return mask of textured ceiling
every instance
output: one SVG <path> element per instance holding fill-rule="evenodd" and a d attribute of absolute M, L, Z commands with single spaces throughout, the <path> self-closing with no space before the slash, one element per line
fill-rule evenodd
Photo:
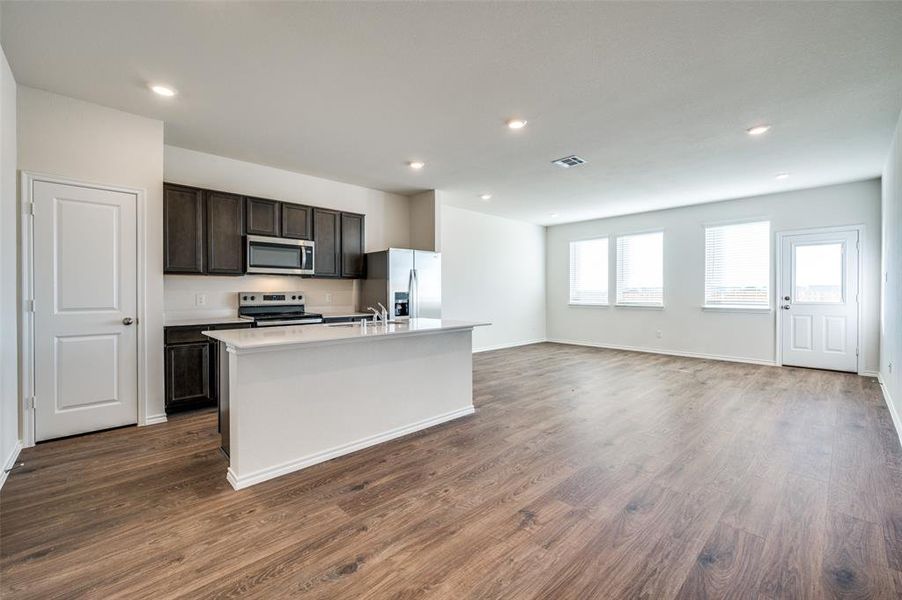
<path fill-rule="evenodd" d="M 615 3 L 423 2 L 392 3 L 74 2 L 5 2 L 2 7 L 3 46 L 18 82 L 165 121 L 165 143 L 392 191 L 439 189 L 455 205 L 545 224 L 661 208 L 878 176 L 902 105 L 902 2 Z M 168 82 L 180 93 L 168 101 L 147 92 L 147 82 Z M 588 163 L 568 171 L 553 166 L 550 161 L 575 152 Z M 743 130 L 762 121 L 774 125 L 769 134 L 751 139 Z M 510 132 L 503 122 L 514 115 L 529 119 L 526 129 Z M 404 163 L 424 159 L 427 167 L 414 173 Z M 778 182 L 773 175 L 787 171 L 792 177 Z M 477 198 L 483 191 L 494 195 L 488 203 Z"/>

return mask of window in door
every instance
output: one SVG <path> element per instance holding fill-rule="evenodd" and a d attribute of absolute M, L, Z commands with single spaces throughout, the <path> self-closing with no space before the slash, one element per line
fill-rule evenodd
<path fill-rule="evenodd" d="M 575 305 L 607 305 L 609 301 L 608 284 L 609 277 L 608 260 L 608 250 L 609 242 L 608 238 L 596 239 L 570 242 L 569 303 Z"/>
<path fill-rule="evenodd" d="M 770 252 L 770 222 L 757 222 L 705 227 L 705 307 L 769 308 Z"/>
<path fill-rule="evenodd" d="M 831 243 L 799 245 L 794 246 L 795 255 L 793 285 L 794 290 L 793 301 L 797 303 L 843 303 L 843 264 L 844 244 L 840 242 Z"/>
<path fill-rule="evenodd" d="M 648 233 L 622 236 L 616 239 L 616 305 L 659 307 L 663 307 L 663 232 Z"/>

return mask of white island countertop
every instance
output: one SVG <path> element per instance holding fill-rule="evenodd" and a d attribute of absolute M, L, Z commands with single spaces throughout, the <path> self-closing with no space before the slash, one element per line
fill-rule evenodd
<path fill-rule="evenodd" d="M 225 343 L 231 351 L 255 351 L 280 349 L 291 346 L 342 343 L 382 338 L 430 334 L 452 331 L 471 329 L 478 326 L 487 326 L 491 323 L 423 318 L 416 318 L 405 321 L 400 321 L 386 325 L 367 323 L 365 327 L 357 323 L 329 325 L 302 325 L 246 329 L 205 331 L 204 334 L 211 338 Z"/>

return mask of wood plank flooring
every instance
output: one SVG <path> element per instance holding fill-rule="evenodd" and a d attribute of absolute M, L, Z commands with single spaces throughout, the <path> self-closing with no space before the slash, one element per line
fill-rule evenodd
<path fill-rule="evenodd" d="M 0 494 L 0 594 L 4 599 L 109 598 L 517 598 L 902 598 L 902 450 L 875 380 L 854 375 L 679 358 L 545 343 L 474 355 L 475 415 L 237 492 L 225 480 L 226 460 L 219 455 L 215 412 L 187 414 L 160 426 L 123 429 L 38 445 L 21 453 L 26 466 L 13 472 Z"/>

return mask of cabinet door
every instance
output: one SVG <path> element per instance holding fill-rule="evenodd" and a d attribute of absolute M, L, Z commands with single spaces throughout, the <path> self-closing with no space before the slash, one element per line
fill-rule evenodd
<path fill-rule="evenodd" d="M 278 237 L 280 235 L 281 217 L 281 203 L 277 201 L 247 197 L 246 200 L 246 233 L 252 235 L 258 235 Z"/>
<path fill-rule="evenodd" d="M 306 240 L 310 240 L 313 236 L 312 215 L 312 208 L 307 206 L 287 203 L 282 203 L 281 207 L 282 211 L 282 220 L 281 235 L 282 237 Z"/>
<path fill-rule="evenodd" d="M 340 222 L 341 228 L 340 236 L 341 246 L 341 276 L 345 278 L 363 278 L 365 261 L 364 260 L 364 215 L 349 213 L 342 213 Z"/>
<path fill-rule="evenodd" d="M 203 251 L 204 206 L 202 190 L 169 184 L 164 184 L 164 273 L 193 273 L 200 274 L 204 272 Z"/>
<path fill-rule="evenodd" d="M 166 385 L 165 404 L 166 410 L 191 407 L 215 403 L 211 375 L 211 344 L 207 342 L 169 346 L 165 348 Z"/>
<path fill-rule="evenodd" d="M 244 232 L 244 204 L 242 196 L 220 192 L 208 191 L 206 195 L 206 273 L 240 275 L 245 273 L 244 259 L 245 249 L 243 236 Z"/>
<path fill-rule="evenodd" d="M 318 208 L 313 208 L 313 230 L 315 246 L 315 277 L 340 277 L 340 253 L 341 249 L 340 236 L 340 212 L 331 210 Z"/>

